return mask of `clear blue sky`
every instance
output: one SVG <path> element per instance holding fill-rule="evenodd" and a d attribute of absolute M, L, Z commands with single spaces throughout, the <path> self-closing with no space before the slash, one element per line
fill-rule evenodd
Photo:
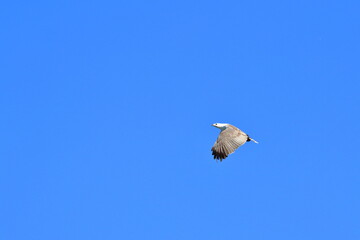
<path fill-rule="evenodd" d="M 6 240 L 25 240 L 184 239 L 308 240 L 331 239 L 360 239 L 360 156 L 359 152 L 360 92 L 360 5 L 359 1 L 276 1 L 5 1 L 0 9 L 1 37 L 0 103 L 1 107 L 0 130 L 0 238 Z M 215 122 L 231 122 L 261 143 L 248 143 L 220 164 L 213 161 L 210 149 L 220 131 L 210 125 Z"/>

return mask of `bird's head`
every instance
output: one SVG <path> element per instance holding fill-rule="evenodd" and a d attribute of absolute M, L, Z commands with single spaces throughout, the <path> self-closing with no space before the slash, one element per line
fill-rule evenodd
<path fill-rule="evenodd" d="M 222 130 L 225 130 L 229 124 L 223 123 L 215 123 L 211 125 Z"/>

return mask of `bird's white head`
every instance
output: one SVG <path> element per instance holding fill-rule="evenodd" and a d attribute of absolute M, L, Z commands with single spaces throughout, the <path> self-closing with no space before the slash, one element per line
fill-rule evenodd
<path fill-rule="evenodd" d="M 215 123 L 211 125 L 222 130 L 225 130 L 229 124 L 225 123 Z"/>

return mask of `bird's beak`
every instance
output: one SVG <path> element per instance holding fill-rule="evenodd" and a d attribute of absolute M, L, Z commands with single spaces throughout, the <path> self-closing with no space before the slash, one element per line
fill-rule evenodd
<path fill-rule="evenodd" d="M 215 124 L 210 125 L 213 126 L 215 127 Z"/>

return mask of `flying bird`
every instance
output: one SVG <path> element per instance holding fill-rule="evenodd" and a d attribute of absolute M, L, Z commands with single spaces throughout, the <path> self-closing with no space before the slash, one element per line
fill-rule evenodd
<path fill-rule="evenodd" d="M 212 154 L 214 157 L 214 159 L 222 161 L 224 159 L 230 154 L 232 154 L 235 150 L 246 142 L 252 141 L 256 143 L 258 143 L 258 142 L 251 138 L 245 133 L 236 127 L 230 124 L 224 123 L 215 123 L 211 125 L 213 126 L 220 129 L 221 131 L 216 141 L 211 150 L 212 150 Z"/>

